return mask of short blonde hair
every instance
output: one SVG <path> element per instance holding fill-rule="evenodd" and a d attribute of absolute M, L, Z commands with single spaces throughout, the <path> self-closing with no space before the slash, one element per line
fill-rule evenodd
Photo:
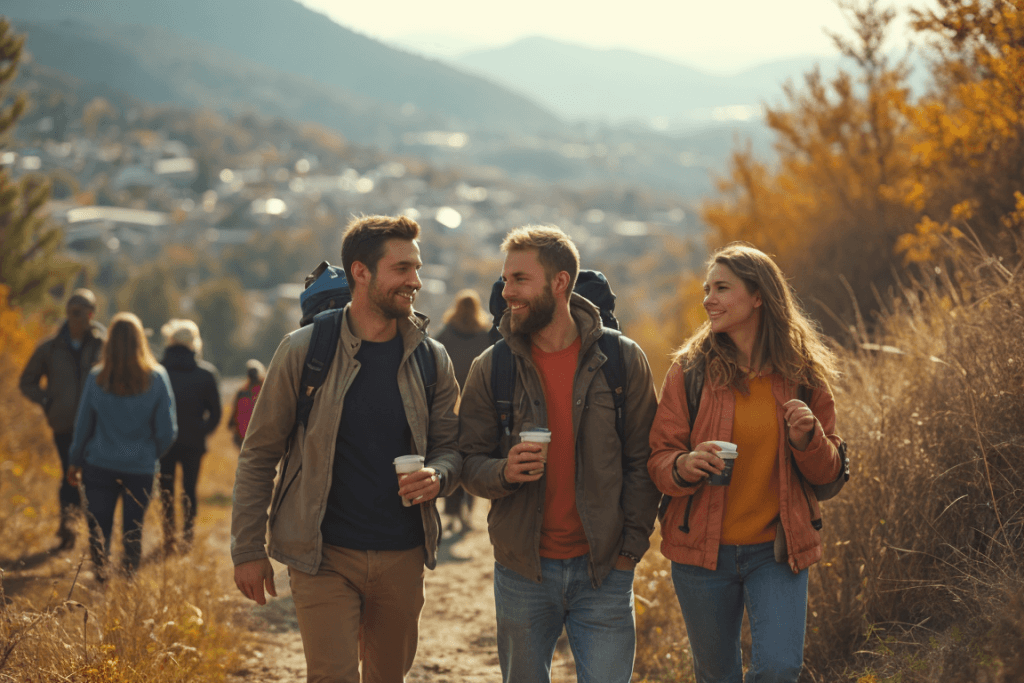
<path fill-rule="evenodd" d="M 161 332 L 165 340 L 165 346 L 171 346 L 178 345 L 183 346 L 199 355 L 202 350 L 202 342 L 198 326 L 194 321 L 187 319 L 171 319 L 161 327 Z"/>

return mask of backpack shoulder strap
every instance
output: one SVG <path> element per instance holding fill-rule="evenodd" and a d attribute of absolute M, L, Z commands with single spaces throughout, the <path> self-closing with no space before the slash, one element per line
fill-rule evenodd
<path fill-rule="evenodd" d="M 615 412 L 615 426 L 621 445 L 625 447 L 625 403 L 626 397 L 625 390 L 626 380 L 621 351 L 621 332 L 611 328 L 605 327 L 601 336 L 598 340 L 599 347 L 608 359 L 602 367 L 608 386 L 612 389 Z"/>
<path fill-rule="evenodd" d="M 296 411 L 296 424 L 307 425 L 309 417 L 317 392 L 324 382 L 335 356 L 341 329 L 342 309 L 332 309 L 316 315 L 313 322 L 313 331 L 301 374 Z"/>
<path fill-rule="evenodd" d="M 436 392 L 438 379 L 436 353 L 433 344 L 437 342 L 427 337 L 416 346 L 413 353 L 424 385 L 428 411 L 432 410 L 433 402 Z"/>
<path fill-rule="evenodd" d="M 499 436 L 510 435 L 512 426 L 512 400 L 516 374 L 514 357 L 510 348 L 504 339 L 500 339 L 494 343 L 492 350 L 491 384 L 494 407 L 499 417 L 500 427 Z"/>
<path fill-rule="evenodd" d="M 705 380 L 705 362 L 702 357 L 690 368 L 684 371 L 684 381 L 687 403 L 689 428 L 692 433 L 696 417 L 699 411 L 703 387 Z"/>

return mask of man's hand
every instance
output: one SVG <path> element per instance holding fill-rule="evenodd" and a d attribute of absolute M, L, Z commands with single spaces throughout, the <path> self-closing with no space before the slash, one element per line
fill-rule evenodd
<path fill-rule="evenodd" d="M 81 468 L 77 466 L 72 465 L 68 467 L 66 477 L 67 483 L 77 488 L 81 480 Z"/>
<path fill-rule="evenodd" d="M 413 504 L 418 504 L 430 501 L 438 496 L 440 492 L 440 480 L 434 468 L 426 467 L 416 472 L 399 475 L 399 494 Z"/>
<path fill-rule="evenodd" d="M 788 438 L 791 444 L 798 450 L 804 451 L 809 445 L 814 433 L 816 419 L 808 406 L 803 402 L 797 399 L 792 399 L 783 405 L 785 421 L 788 427 Z"/>
<path fill-rule="evenodd" d="M 510 483 L 521 483 L 537 481 L 543 474 L 545 463 L 540 457 L 542 446 L 536 443 L 525 442 L 512 446 L 508 454 L 504 469 L 504 479 Z M 531 471 L 541 470 L 536 474 L 530 474 Z"/>
<path fill-rule="evenodd" d="M 274 571 L 268 557 L 236 565 L 234 569 L 235 584 L 245 596 L 261 605 L 266 605 L 264 590 L 272 596 L 277 597 L 276 589 L 274 585 Z"/>

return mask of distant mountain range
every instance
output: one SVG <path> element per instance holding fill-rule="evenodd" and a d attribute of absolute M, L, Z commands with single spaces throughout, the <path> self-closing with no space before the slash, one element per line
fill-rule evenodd
<path fill-rule="evenodd" d="M 660 58 L 622 49 L 600 50 L 533 36 L 501 48 L 467 52 L 451 61 L 456 64 L 531 97 L 567 120 L 603 120 L 613 123 L 626 121 L 657 122 L 659 127 L 678 128 L 704 126 L 713 121 L 743 120 L 757 116 L 762 103 L 779 103 L 785 79 L 796 79 L 819 64 L 826 75 L 838 69 L 839 59 L 797 58 L 769 63 L 729 76 L 717 75 Z"/>
<path fill-rule="evenodd" d="M 140 45 L 138 32 L 150 26 L 227 51 L 241 59 L 280 73 L 300 75 L 315 82 L 399 107 L 409 104 L 463 126 L 474 124 L 484 127 L 536 131 L 560 127 L 558 119 L 529 99 L 490 82 L 447 65 L 397 50 L 338 25 L 327 17 L 290 0 L 93 0 L 4 0 L 2 13 L 16 21 L 37 23 L 69 20 L 98 27 L 107 40 L 120 38 L 122 42 Z M 190 56 L 183 53 L 180 58 L 188 62 Z"/>
<path fill-rule="evenodd" d="M 766 65 L 732 76 L 717 76 L 658 58 L 624 50 L 594 50 L 536 37 L 500 49 L 472 52 L 447 62 L 420 57 L 360 35 L 291 0 L 46 0 L 5 0 L 1 12 L 12 19 L 16 31 L 28 33 L 27 48 L 38 65 L 61 71 L 83 82 L 123 92 L 139 100 L 313 121 L 332 127 L 352 142 L 453 165 L 491 166 L 513 175 L 580 184 L 612 182 L 647 186 L 693 198 L 706 195 L 713 187 L 708 171 L 723 171 L 731 150 L 748 139 L 756 152 L 768 152 L 770 136 L 762 122 L 759 104 L 777 100 L 785 77 L 799 78 L 812 62 L 795 60 Z M 466 132 L 468 145 L 436 143 L 448 135 L 434 131 Z"/>

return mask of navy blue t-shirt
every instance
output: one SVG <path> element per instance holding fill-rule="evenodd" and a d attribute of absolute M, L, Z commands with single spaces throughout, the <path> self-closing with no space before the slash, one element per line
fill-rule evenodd
<path fill-rule="evenodd" d="M 402 336 L 397 335 L 392 340 L 378 343 L 363 341 L 355 358 L 361 365 L 345 396 L 335 453 L 331 488 L 321 529 L 324 543 L 356 550 L 408 550 L 424 544 L 424 532 L 419 504 L 403 508 L 398 492 L 398 481 L 393 462 L 397 456 L 410 454 L 411 434 L 398 386 L 397 376 L 404 350 Z"/>

